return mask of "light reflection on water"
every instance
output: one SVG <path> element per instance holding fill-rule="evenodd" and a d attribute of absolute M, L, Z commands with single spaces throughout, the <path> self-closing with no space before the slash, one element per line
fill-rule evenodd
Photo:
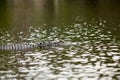
<path fill-rule="evenodd" d="M 65 26 L 65 28 L 56 27 L 52 27 L 51 29 L 38 28 L 30 27 L 28 36 L 24 37 L 24 32 L 19 32 L 17 36 L 14 36 L 10 34 L 10 32 L 5 31 L 7 32 L 1 33 L 4 35 L 0 37 L 1 41 L 2 45 L 3 44 L 11 42 L 25 42 L 23 41 L 30 42 L 35 42 L 47 40 L 58 40 L 73 42 L 78 42 L 81 44 L 77 45 L 69 46 L 61 48 L 56 49 L 40 50 L 36 51 L 18 52 L 1 52 L 0 59 L 0 79 L 5 80 L 12 80 L 10 79 L 19 80 L 17 79 L 26 80 L 119 80 L 120 78 L 120 46 L 118 41 L 116 41 L 110 31 L 104 31 L 105 21 L 100 22 L 96 24 L 96 23 L 91 21 L 91 23 L 84 22 L 81 24 L 77 24 L 77 23 L 67 26 Z"/>

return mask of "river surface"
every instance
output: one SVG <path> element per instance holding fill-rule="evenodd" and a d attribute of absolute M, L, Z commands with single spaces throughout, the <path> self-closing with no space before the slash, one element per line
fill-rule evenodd
<path fill-rule="evenodd" d="M 91 1 L 87 0 L 52 0 L 54 1 L 46 0 L 30 0 L 32 1 L 24 0 L 1 0 L 0 3 L 1 4 L 0 11 L 1 12 L 0 19 L 0 45 L 11 43 L 19 43 L 23 42 L 34 43 L 42 41 L 49 41 L 47 40 L 56 41 L 60 41 L 73 43 L 79 43 L 79 44 L 56 48 L 54 49 L 39 49 L 23 51 L 0 51 L 0 80 L 120 80 L 120 7 L 119 9 L 120 1 L 118 0 L 108 0 L 110 1 L 95 0 Z"/>

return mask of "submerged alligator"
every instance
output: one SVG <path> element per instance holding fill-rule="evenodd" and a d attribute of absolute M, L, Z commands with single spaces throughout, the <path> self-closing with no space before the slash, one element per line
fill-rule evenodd
<path fill-rule="evenodd" d="M 61 47 L 64 45 L 64 42 L 61 41 L 57 42 L 50 41 L 46 41 L 46 42 L 32 43 L 15 43 L 17 44 L 13 43 L 10 43 L 5 45 L 1 45 L 0 47 L 0 51 L 17 51 L 30 50 L 28 49 L 32 50 L 30 49 L 40 48 L 40 49 L 44 48 L 42 49 L 46 48 L 44 49 L 48 48 Z"/>

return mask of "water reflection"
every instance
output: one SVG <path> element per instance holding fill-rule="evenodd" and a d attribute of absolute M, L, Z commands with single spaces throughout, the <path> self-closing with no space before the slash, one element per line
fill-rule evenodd
<path fill-rule="evenodd" d="M 1 53 L 0 58 L 0 75 L 1 75 L 0 79 L 4 80 L 17 79 L 25 79 L 42 80 L 40 79 L 49 80 L 60 80 L 58 79 L 66 80 L 70 80 L 68 79 L 75 80 L 119 80 L 120 78 L 119 74 L 120 68 L 120 47 L 119 42 L 115 36 L 114 38 L 114 36 L 110 30 L 105 31 L 104 27 L 106 27 L 107 21 L 99 18 L 98 21 L 96 20 L 87 21 L 80 18 L 76 18 L 77 21 L 81 21 L 78 23 L 73 23 L 72 25 L 64 26 L 64 30 L 62 27 L 58 27 L 54 26 L 51 28 L 46 29 L 47 27 L 45 28 L 46 25 L 40 28 L 35 28 L 31 26 L 28 31 L 29 31 L 28 36 L 23 36 L 25 32 L 18 32 L 18 36 L 12 36 L 10 32 L 8 31 L 4 32 L 3 33 L 1 29 L 1 33 L 4 34 L 0 37 L 1 39 L 1 43 L 6 44 L 4 43 L 15 42 L 35 42 L 47 40 L 58 40 L 73 42 L 79 42 L 79 45 L 73 45 L 61 48 L 44 50 L 33 51 L 21 52 L 0 52 Z M 18 37 L 20 41 L 19 41 L 14 37 Z"/>
<path fill-rule="evenodd" d="M 65 24 L 69 24 L 73 22 L 73 20 L 72 18 L 77 16 L 84 17 L 88 17 L 86 18 L 93 17 L 113 17 L 111 18 L 116 17 L 114 18 L 118 19 L 120 13 L 119 4 L 120 3 L 119 0 L 112 0 L 106 1 L 96 0 L 92 1 L 86 0 L 78 0 L 74 1 L 70 0 L 51 0 L 53 1 L 45 0 L 32 0 L 28 1 L 24 0 L 18 1 L 20 0 L 1 0 L 0 2 L 1 6 L 0 11 L 1 12 L 0 25 L 2 28 L 5 27 L 19 28 L 19 30 L 23 30 L 23 27 L 27 32 L 28 27 L 31 26 L 39 26 L 44 24 L 55 25 Z"/>

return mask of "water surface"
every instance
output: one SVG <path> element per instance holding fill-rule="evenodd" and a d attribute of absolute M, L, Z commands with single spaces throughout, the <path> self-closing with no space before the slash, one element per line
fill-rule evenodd
<path fill-rule="evenodd" d="M 119 1 L 117 0 L 104 1 L 96 0 L 92 1 L 84 0 L 78 0 L 74 1 L 70 0 L 55 0 L 51 1 L 47 0 L 35 0 L 27 1 L 23 0 L 19 1 L 15 0 L 6 0 L 4 1 L 0 1 L 0 3 L 3 3 L 0 9 L 1 14 L 0 19 L 0 44 L 7 44 L 12 42 L 16 43 L 27 42 L 31 43 L 32 42 L 36 43 L 36 42 L 49 40 L 56 41 L 63 40 L 61 41 L 73 43 L 79 42 L 79 45 L 73 45 L 65 47 L 53 49 L 38 49 L 30 51 L 4 51 L 0 51 L 0 79 L 3 80 L 119 80 L 120 78 L 120 22 L 120 16 Z"/>

